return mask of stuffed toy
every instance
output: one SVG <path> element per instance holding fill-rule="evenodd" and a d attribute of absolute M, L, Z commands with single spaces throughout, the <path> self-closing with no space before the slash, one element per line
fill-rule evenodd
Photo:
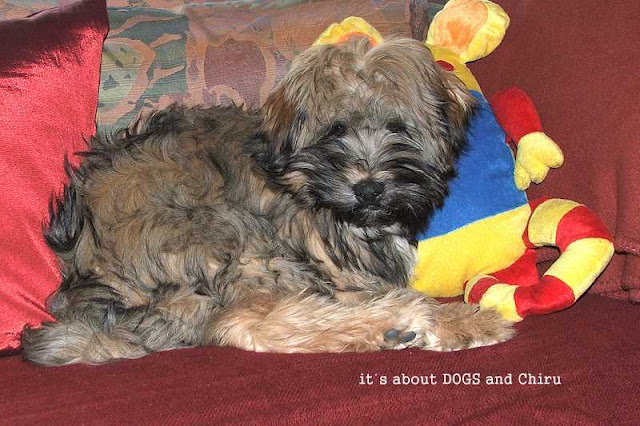
<path fill-rule="evenodd" d="M 483 95 L 479 85 L 466 64 L 490 54 L 500 43 L 509 24 L 509 17 L 497 4 L 482 0 L 450 0 L 434 18 L 429 29 L 426 43 L 436 60 L 443 68 L 456 74 L 478 100 L 478 107 L 469 127 L 467 148 L 458 162 L 457 176 L 450 184 L 450 191 L 443 207 L 434 214 L 426 230 L 418 236 L 418 258 L 412 282 L 414 288 L 433 297 L 450 297 L 463 295 L 466 302 L 479 304 L 483 309 L 494 308 L 507 319 L 516 322 L 527 316 L 554 312 L 571 306 L 590 286 L 607 265 L 613 254 L 612 237 L 597 216 L 585 207 L 573 201 L 560 199 L 528 200 L 524 191 L 530 184 L 543 182 L 550 168 L 559 167 L 563 162 L 563 152 L 543 131 L 540 119 L 532 102 L 521 89 L 512 88 L 497 94 L 488 102 Z M 317 39 L 316 44 L 343 42 L 354 36 L 366 36 L 374 46 L 382 41 L 381 35 L 361 18 L 351 17 L 341 23 L 332 25 Z M 537 273 L 535 247 L 557 246 L 562 254 L 541 278 Z M 513 143 L 517 149 L 515 160 L 508 143 Z"/>

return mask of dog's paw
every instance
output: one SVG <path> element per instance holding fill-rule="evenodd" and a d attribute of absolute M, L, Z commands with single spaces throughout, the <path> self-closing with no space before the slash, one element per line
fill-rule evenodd
<path fill-rule="evenodd" d="M 384 350 L 395 350 L 409 348 L 417 348 L 436 351 L 453 351 L 491 345 L 508 340 L 515 334 L 512 323 L 506 320 L 494 309 L 481 310 L 479 306 L 461 303 L 439 304 L 432 300 L 416 294 L 408 293 L 390 293 L 377 301 L 385 311 L 394 313 L 386 321 L 370 323 L 371 327 L 367 331 L 367 341 L 371 346 Z"/>
<path fill-rule="evenodd" d="M 514 337 L 516 333 L 512 322 L 507 320 L 497 311 L 493 309 L 481 309 L 478 307 L 474 317 L 477 330 L 473 337 L 472 347 L 476 347 L 487 346 L 507 341 Z"/>
<path fill-rule="evenodd" d="M 386 350 L 397 350 L 415 346 L 420 346 L 421 342 L 416 331 L 411 330 L 393 328 L 383 333 L 383 342 L 381 345 L 381 349 Z"/>
<path fill-rule="evenodd" d="M 448 305 L 442 305 L 435 328 L 429 338 L 425 339 L 424 349 L 439 351 L 454 351 L 492 345 L 506 341 L 512 338 L 515 334 L 512 322 L 506 320 L 494 309 L 482 310 L 477 305 L 457 304 Z"/>

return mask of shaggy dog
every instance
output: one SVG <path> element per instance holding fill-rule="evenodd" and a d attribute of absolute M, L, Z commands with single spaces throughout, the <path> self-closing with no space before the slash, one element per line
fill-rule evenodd
<path fill-rule="evenodd" d="M 415 233 L 427 225 L 430 214 L 442 204 L 457 156 L 463 147 L 466 125 L 474 106 L 473 98 L 454 76 L 440 69 L 423 43 L 395 38 L 374 48 L 364 39 L 341 46 L 325 45 L 312 48 L 300 55 L 260 111 L 245 112 L 238 108 L 171 108 L 159 111 L 110 139 L 94 139 L 82 167 L 69 171 L 71 182 L 53 210 L 46 241 L 59 257 L 64 282 L 49 304 L 56 321 L 24 332 L 23 343 L 25 359 L 38 364 L 103 363 L 116 359 L 140 357 L 152 352 L 199 345 L 227 345 L 254 351 L 299 352 L 368 351 L 409 347 L 446 351 L 491 344 L 509 339 L 514 331 L 497 313 L 462 304 L 441 305 L 407 287 L 416 255 Z"/>

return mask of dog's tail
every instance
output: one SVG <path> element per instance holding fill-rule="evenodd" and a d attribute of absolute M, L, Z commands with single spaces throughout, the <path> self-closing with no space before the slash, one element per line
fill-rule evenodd
<path fill-rule="evenodd" d="M 84 322 L 91 311 L 94 315 L 97 311 L 91 304 L 94 298 L 88 296 L 91 291 L 99 296 L 103 302 L 115 300 L 105 286 L 101 286 L 92 277 L 80 277 L 74 267 L 76 251 L 87 223 L 80 193 L 81 180 L 76 171 L 65 158 L 65 167 L 69 182 L 59 196 L 52 198 L 49 209 L 49 223 L 43 231 L 45 242 L 59 259 L 63 280 L 59 288 L 47 301 L 47 308 L 56 318 L 56 322 L 49 322 L 42 324 L 41 328 L 26 327 L 22 334 L 22 346 L 24 358 L 33 363 L 43 365 L 64 365 L 82 361 L 94 363 L 101 363 L 106 357 L 98 347 L 104 346 L 95 343 L 112 340 L 110 336 L 101 331 L 100 319 Z M 70 297 L 75 300 L 79 297 L 84 299 L 80 308 L 68 313 L 64 312 Z M 105 345 L 111 347 L 116 351 L 115 345 Z M 123 336 L 118 340 L 127 341 Z"/>
<path fill-rule="evenodd" d="M 46 322 L 38 328 L 27 327 L 23 330 L 22 339 L 23 356 L 27 361 L 41 365 L 64 365 L 80 362 L 98 364 L 117 358 L 134 358 L 142 356 L 147 353 L 135 340 L 131 333 L 114 327 L 109 328 L 108 323 L 112 322 L 119 305 L 119 298 L 113 289 L 100 283 L 93 277 L 80 275 L 75 267 L 75 256 L 82 238 L 91 238 L 95 244 L 99 243 L 81 196 L 81 190 L 83 170 L 74 169 L 65 158 L 65 168 L 69 181 L 60 195 L 51 201 L 49 211 L 49 224 L 43 231 L 45 241 L 59 259 L 63 280 L 59 288 L 47 301 L 47 307 L 56 319 L 56 322 Z M 72 303 L 74 307 L 72 310 L 65 309 Z"/>
<path fill-rule="evenodd" d="M 49 308 L 57 322 L 45 322 L 38 328 L 27 327 L 23 330 L 22 339 L 23 357 L 31 363 L 48 366 L 56 366 L 77 363 L 100 364 L 121 358 L 137 358 L 145 355 L 149 352 L 140 342 L 140 337 L 132 332 L 130 327 L 121 327 L 127 311 L 122 304 L 120 295 L 112 288 L 99 282 L 94 276 L 80 276 L 73 271 L 62 283 L 60 289 L 49 299 Z"/>
<path fill-rule="evenodd" d="M 24 330 L 22 339 L 23 357 L 29 362 L 44 366 L 59 366 L 77 363 L 96 364 L 103 364 L 117 359 L 141 357 L 149 353 L 137 341 L 137 337 L 132 333 L 120 328 L 116 328 L 106 333 L 98 323 L 88 323 L 78 320 L 44 323 L 41 328 L 35 329 L 28 328 Z"/>

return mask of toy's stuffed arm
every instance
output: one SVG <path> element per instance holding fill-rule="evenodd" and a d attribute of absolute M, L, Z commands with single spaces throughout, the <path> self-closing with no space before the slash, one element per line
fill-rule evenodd
<path fill-rule="evenodd" d="M 527 189 L 531 182 L 539 183 L 544 180 L 550 168 L 556 168 L 562 165 L 564 158 L 561 150 L 556 143 L 547 136 L 543 131 L 540 119 L 535 106 L 526 93 L 517 88 L 511 88 L 500 92 L 491 99 L 490 103 L 497 120 L 507 135 L 507 138 L 517 144 L 517 150 L 514 176 L 516 185 L 521 190 Z"/>

